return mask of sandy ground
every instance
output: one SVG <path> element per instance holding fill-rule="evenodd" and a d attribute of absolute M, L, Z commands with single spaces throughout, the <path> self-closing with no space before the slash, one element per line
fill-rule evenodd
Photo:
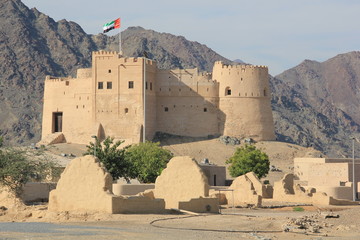
<path fill-rule="evenodd" d="M 155 215 L 151 214 L 139 215 L 134 215 L 94 213 L 71 213 L 67 212 L 57 213 L 47 211 L 47 205 L 26 206 L 21 204 L 14 207 L 2 208 L 0 202 L 0 239 L 138 239 L 262 239 L 360 239 L 360 218 L 355 216 L 360 215 L 360 206 L 344 207 L 323 207 L 303 206 L 304 211 L 294 211 L 293 207 L 248 209 L 244 208 L 229 208 L 225 205 L 222 214 L 202 215 L 196 216 L 172 214 Z M 175 156 L 182 155 L 188 155 L 200 162 L 205 158 L 218 165 L 225 165 L 225 161 L 233 154 L 237 146 L 225 145 L 220 143 L 218 139 L 205 140 L 183 139 L 172 138 L 162 142 L 163 146 L 173 152 Z M 268 154 L 272 165 L 276 166 L 282 172 L 270 172 L 266 178 L 272 182 L 280 179 L 285 173 L 292 172 L 293 157 L 320 156 L 318 152 L 312 149 L 281 142 L 260 142 L 255 145 Z M 76 156 L 81 156 L 86 149 L 85 145 L 73 144 L 59 144 L 54 146 L 47 146 L 46 153 L 64 166 Z M 324 218 L 324 214 L 330 216 L 339 215 L 339 218 Z M 275 205 L 270 202 L 265 205 Z M 330 211 L 334 212 L 329 215 Z"/>
<path fill-rule="evenodd" d="M 176 156 L 189 156 L 201 162 L 206 158 L 212 163 L 221 166 L 226 166 L 225 161 L 232 156 L 239 145 L 235 146 L 227 145 L 223 144 L 217 139 L 204 140 L 184 137 L 171 137 L 161 142 L 161 145 L 172 152 Z M 264 178 L 270 181 L 271 184 L 281 179 L 285 173 L 293 173 L 293 159 L 296 157 L 306 157 L 313 156 L 317 157 L 322 154 L 312 148 L 306 148 L 296 145 L 287 143 L 272 141 L 265 141 L 263 142 L 256 143 L 256 147 L 268 154 L 270 160 L 270 164 L 281 170 L 281 172 L 269 172 L 268 176 Z M 86 149 L 86 145 L 62 143 L 64 144 L 59 144 L 48 146 L 46 153 L 52 158 L 64 166 L 72 159 L 71 155 L 76 156 L 82 156 Z M 231 176 L 227 172 L 227 178 L 231 180 Z M 66 154 L 66 157 L 61 156 L 61 154 Z"/>
<path fill-rule="evenodd" d="M 325 207 L 303 206 L 304 212 L 294 211 L 292 207 L 269 209 L 226 208 L 222 210 L 222 214 L 215 214 L 194 216 L 190 215 L 166 214 L 160 215 L 148 214 L 144 215 L 132 214 L 127 215 L 121 214 L 87 213 L 58 213 L 48 212 L 46 204 L 39 206 L 26 206 L 5 210 L 0 210 L 0 239 L 135 239 L 231 239 L 323 239 L 360 239 L 360 218 L 355 216 L 360 215 L 360 206 L 344 207 Z M 331 216 L 340 216 L 337 218 L 324 218 L 331 212 Z M 293 223 L 295 222 L 303 223 L 301 226 Z"/>

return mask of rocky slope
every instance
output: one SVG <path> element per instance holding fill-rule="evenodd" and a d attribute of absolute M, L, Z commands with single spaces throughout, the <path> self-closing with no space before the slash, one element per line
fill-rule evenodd
<path fill-rule="evenodd" d="M 43 86 L 45 75 L 62 76 L 73 75 L 77 68 L 91 66 L 91 52 L 102 49 L 109 50 L 118 50 L 118 36 L 110 37 L 103 34 L 93 35 L 87 35 L 78 24 L 64 20 L 56 21 L 35 9 L 29 9 L 19 0 L 0 0 L 0 135 L 4 136 L 6 144 L 26 144 L 39 141 L 41 132 L 41 121 Z M 278 139 L 306 146 L 313 146 L 331 156 L 348 156 L 350 152 L 350 146 L 349 135 L 355 135 L 359 137 L 360 114 L 358 109 L 360 98 L 359 92 L 360 66 L 359 52 L 340 55 L 323 63 L 305 61 L 298 66 L 283 73 L 271 79 L 273 94 L 272 102 Z M 158 61 L 158 66 L 162 68 L 178 68 L 197 67 L 202 71 L 210 71 L 214 61 L 221 60 L 230 63 L 230 61 L 200 43 L 188 41 L 183 37 L 144 29 L 140 27 L 131 27 L 122 32 L 124 56 L 143 56 L 145 51 L 148 57 Z"/>
<path fill-rule="evenodd" d="M 40 141 L 43 86 L 45 75 L 62 76 L 73 75 L 78 68 L 91 66 L 91 52 L 102 49 L 107 50 L 118 50 L 118 37 L 108 37 L 102 34 L 96 35 L 87 35 L 78 24 L 64 20 L 56 22 L 51 18 L 35 9 L 29 9 L 19 0 L 0 0 L 0 130 L 0 135 L 4 136 L 6 144 L 25 144 Z M 214 61 L 219 60 L 231 62 L 203 45 L 196 42 L 188 41 L 183 37 L 148 30 L 138 27 L 126 29 L 122 34 L 123 40 L 124 56 L 143 56 L 145 50 L 149 57 L 155 59 L 159 62 L 158 66 L 162 68 L 197 67 L 201 70 L 210 70 Z"/>
<path fill-rule="evenodd" d="M 306 60 L 297 66 L 284 72 L 272 79 L 273 97 L 272 101 L 276 123 L 276 130 L 281 140 L 285 140 L 305 146 L 315 145 L 313 146 L 325 152 L 330 156 L 351 156 L 351 142 L 350 137 L 360 137 L 360 115 L 359 111 L 360 97 L 359 93 L 360 85 L 360 52 L 349 52 L 351 53 L 341 54 L 322 63 Z"/>

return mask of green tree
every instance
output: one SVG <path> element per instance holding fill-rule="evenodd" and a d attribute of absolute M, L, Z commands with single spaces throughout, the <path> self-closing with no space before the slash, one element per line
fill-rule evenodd
<path fill-rule="evenodd" d="M 40 181 L 45 179 L 50 176 L 53 176 L 57 174 L 60 174 L 58 165 L 51 161 L 46 159 L 40 152 L 35 154 L 33 154 L 24 150 L 20 150 L 11 148 L 2 148 L 0 151 L 0 185 L 8 187 L 13 194 L 18 197 L 21 195 L 23 187 L 28 181 Z"/>
<path fill-rule="evenodd" d="M 169 151 L 160 147 L 158 143 L 151 142 L 147 141 L 147 142 L 134 145 L 127 149 L 126 153 L 126 157 L 128 161 L 132 163 L 133 167 L 133 174 L 140 182 L 147 183 L 154 183 L 156 179 L 161 173 L 163 169 L 164 169 L 171 158 L 173 154 Z"/>
<path fill-rule="evenodd" d="M 231 165 L 228 168 L 231 176 L 234 177 L 240 176 L 247 173 L 252 171 L 257 175 L 259 179 L 266 176 L 268 174 L 270 167 L 270 163 L 269 158 L 266 153 L 261 151 L 252 145 L 245 145 L 236 149 L 234 154 L 231 158 L 226 161 L 226 163 Z"/>
<path fill-rule="evenodd" d="M 119 146 L 125 141 L 116 141 L 115 144 L 113 138 L 108 137 L 101 143 L 98 138 L 95 138 L 95 143 L 91 142 L 86 146 L 87 150 L 83 155 L 94 155 L 102 162 L 104 166 L 107 170 L 112 176 L 114 180 L 124 177 L 127 181 L 134 176 L 130 173 L 132 173 L 132 164 L 125 159 L 125 152 L 127 147 L 119 149 Z"/>

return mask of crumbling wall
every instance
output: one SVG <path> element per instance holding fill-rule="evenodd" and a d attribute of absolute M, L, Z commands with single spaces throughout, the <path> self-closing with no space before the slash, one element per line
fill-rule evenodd
<path fill-rule="evenodd" d="M 179 201 L 189 201 L 192 199 L 203 197 L 204 198 L 209 196 L 209 189 L 208 180 L 196 161 L 191 158 L 187 156 L 179 156 L 171 159 L 167 166 L 167 168 L 163 170 L 162 174 L 156 179 L 155 185 L 154 196 L 157 198 L 163 198 L 166 204 L 166 208 L 179 208 Z"/>
<path fill-rule="evenodd" d="M 112 195 L 112 177 L 102 166 L 97 158 L 88 155 L 74 159 L 70 162 L 61 176 L 56 189 L 50 192 L 49 205 L 48 210 L 57 212 L 66 211 L 75 211 L 86 212 L 91 211 L 96 212 L 119 213 L 162 213 L 165 208 L 165 202 L 161 199 L 155 199 L 145 196 L 133 196 L 129 197 Z"/>
<path fill-rule="evenodd" d="M 254 185 L 247 175 L 243 175 L 238 177 L 232 182 L 234 183 L 228 188 L 234 190 L 226 192 L 226 194 L 227 200 L 229 205 L 241 206 L 252 205 L 257 206 L 261 206 L 262 202 L 262 196 L 258 194 L 255 190 Z"/>
<path fill-rule="evenodd" d="M 311 204 L 324 205 L 349 205 L 358 204 L 358 203 L 347 200 L 340 199 L 336 199 L 323 192 L 319 192 L 314 188 L 310 188 L 306 189 L 299 184 L 294 184 L 294 174 L 287 174 L 279 181 L 274 183 L 274 187 L 273 200 L 277 201 L 288 202 L 307 203 Z"/>

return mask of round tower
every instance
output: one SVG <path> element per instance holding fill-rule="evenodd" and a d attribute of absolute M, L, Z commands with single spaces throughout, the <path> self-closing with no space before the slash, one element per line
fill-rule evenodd
<path fill-rule="evenodd" d="M 268 68 L 265 66 L 241 65 L 227 65 L 220 62 L 215 62 L 213 70 L 213 79 L 219 82 L 219 94 L 220 126 L 220 132 L 224 135 L 243 138 L 252 138 L 256 140 L 275 140 L 274 124 L 273 119 L 271 105 L 271 95 L 269 81 Z"/>

